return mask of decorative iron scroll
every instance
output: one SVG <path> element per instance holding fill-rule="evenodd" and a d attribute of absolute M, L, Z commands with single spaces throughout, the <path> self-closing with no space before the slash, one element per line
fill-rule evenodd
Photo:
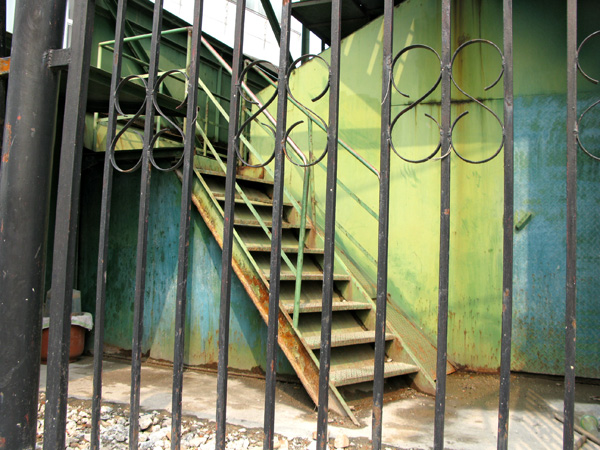
<path fill-rule="evenodd" d="M 268 61 L 260 60 L 248 64 L 240 74 L 237 84 L 238 93 L 243 100 L 260 108 L 240 124 L 234 138 L 238 140 L 241 136 L 245 127 L 258 120 L 258 116 L 264 112 L 272 103 L 278 95 L 278 91 L 277 86 L 274 87 L 274 91 L 272 95 L 261 107 L 257 101 L 256 101 L 247 97 L 244 92 L 243 81 L 249 72 L 261 64 L 268 64 Z M 256 164 L 252 164 L 244 158 L 239 149 L 239 146 L 235 146 L 235 151 L 238 158 L 243 164 L 249 167 L 258 168 L 268 165 L 275 158 L 275 145 L 273 151 L 264 163 Z M 275 133 L 272 127 L 269 124 L 261 123 L 266 127 L 274 134 Z"/>
<path fill-rule="evenodd" d="M 461 93 L 479 105 L 493 115 L 500 126 L 502 133 L 502 139 L 500 144 L 496 151 L 489 157 L 482 160 L 472 160 L 465 157 L 458 152 L 452 139 L 453 131 L 459 120 L 468 114 L 468 111 L 463 112 L 456 118 L 452 124 L 450 135 L 450 145 L 455 154 L 464 161 L 473 164 L 481 164 L 492 160 L 498 155 L 504 146 L 505 136 L 505 131 L 501 120 L 493 111 L 482 102 L 469 94 L 457 83 L 453 75 L 453 71 L 454 63 L 459 53 L 468 46 L 474 44 L 487 44 L 494 48 L 500 56 L 502 61 L 502 67 L 498 76 L 494 82 L 483 89 L 486 91 L 496 86 L 501 79 L 504 73 L 504 56 L 498 46 L 489 40 L 481 39 L 474 39 L 464 43 L 457 48 L 453 55 L 452 59 L 450 76 L 453 84 Z"/>
<path fill-rule="evenodd" d="M 156 113 L 170 125 L 170 128 L 162 128 L 156 131 L 150 140 L 150 148 L 149 159 L 153 167 L 162 172 L 170 172 L 176 170 L 182 165 L 184 157 L 183 151 L 177 163 L 165 168 L 160 166 L 154 158 L 154 147 L 158 139 L 163 135 L 170 131 L 176 131 L 181 138 L 183 147 L 185 144 L 185 134 L 181 127 L 174 122 L 161 108 L 158 102 L 157 95 L 161 85 L 167 77 L 177 74 L 182 74 L 185 78 L 186 85 L 189 80 L 185 71 L 180 69 L 174 69 L 163 73 L 157 80 L 152 91 L 152 102 Z M 122 173 L 131 173 L 137 171 L 142 163 L 143 157 L 143 153 L 135 164 L 130 168 L 122 168 L 117 162 L 115 156 L 116 147 L 117 143 L 127 130 L 131 128 L 139 117 L 143 115 L 145 111 L 147 99 L 145 97 L 139 108 L 115 136 L 108 149 L 111 162 L 114 169 Z M 131 75 L 124 78 L 120 81 L 114 94 L 114 106 L 117 113 L 120 117 L 126 115 L 121 106 L 119 99 L 119 94 L 122 88 L 129 82 L 133 80 L 139 80 L 147 91 L 148 86 L 145 78 L 139 75 Z M 187 102 L 187 93 L 177 109 L 182 108 Z"/>
<path fill-rule="evenodd" d="M 286 88 L 289 98 L 297 104 L 311 119 L 319 122 L 327 134 L 328 132 L 328 125 L 326 121 L 315 112 L 300 102 L 293 94 L 290 87 L 290 77 L 292 72 L 298 64 L 304 61 L 319 60 L 326 66 L 328 74 L 330 73 L 330 66 L 321 56 L 312 54 L 306 54 L 293 61 L 286 75 Z M 324 150 L 316 160 L 312 161 L 303 154 L 299 149 L 294 152 L 299 153 L 298 157 L 302 160 L 302 163 L 295 161 L 293 157 L 288 151 L 286 146 L 283 147 L 287 159 L 296 166 L 305 168 L 313 166 L 320 162 L 326 156 L 328 148 L 326 143 Z M 330 75 L 328 75 L 327 84 L 319 94 L 311 99 L 312 102 L 316 102 L 325 96 L 330 87 Z M 294 128 L 305 122 L 301 120 L 292 124 L 286 131 L 283 139 L 287 142 L 289 136 Z"/>
<path fill-rule="evenodd" d="M 576 136 L 576 140 L 579 146 L 587 155 L 596 160 L 600 160 L 600 156 L 596 156 L 589 150 L 586 147 L 583 143 L 580 135 L 581 123 L 584 117 L 585 116 L 600 103 L 600 100 L 597 100 L 591 105 L 587 108 L 584 111 L 579 117 L 577 121 L 577 127 L 575 131 Z M 579 72 L 585 78 L 589 81 L 594 84 L 598 84 L 599 81 L 588 75 L 582 68 L 580 64 L 579 56 L 581 51 L 585 44 L 593 38 L 600 35 L 600 30 L 591 34 L 584 39 L 577 49 L 576 56 L 576 60 L 577 68 Z"/>
<path fill-rule="evenodd" d="M 449 149 L 445 154 L 435 157 L 442 147 L 442 128 L 439 122 L 429 114 L 424 114 L 436 124 L 440 132 L 440 139 L 432 152 L 422 159 L 411 159 L 401 154 L 394 144 L 392 137 L 393 130 L 401 117 L 411 110 L 415 108 L 431 95 L 438 87 L 442 81 L 443 67 L 441 58 L 437 51 L 430 46 L 419 44 L 410 45 L 402 49 L 394 58 L 390 69 L 391 73 L 390 77 L 393 88 L 403 97 L 410 98 L 407 94 L 400 90 L 394 76 L 394 67 L 401 57 L 410 51 L 417 49 L 423 49 L 433 53 L 440 63 L 440 73 L 432 87 L 424 94 L 415 101 L 404 108 L 390 121 L 388 132 L 389 143 L 395 154 L 404 161 L 416 164 L 432 160 L 439 160 L 448 156 L 452 151 L 462 160 L 471 164 L 481 164 L 492 160 L 498 155 L 504 146 L 505 140 L 505 130 L 502 121 L 496 113 L 482 102 L 468 93 L 456 80 L 453 75 L 454 64 L 460 52 L 468 46 L 475 44 L 482 44 L 489 45 L 497 51 L 502 61 L 501 70 L 498 76 L 491 84 L 484 88 L 487 92 L 499 83 L 503 76 L 505 68 L 505 62 L 503 53 L 495 43 L 484 39 L 474 39 L 461 44 L 453 54 L 450 67 L 450 76 L 452 83 L 461 93 L 493 115 L 500 126 L 502 133 L 502 139 L 498 147 L 491 156 L 480 160 L 474 160 L 466 157 L 457 150 L 452 138 L 454 130 L 459 121 L 469 113 L 468 111 L 461 113 L 453 122 L 449 131 L 450 143 Z"/>

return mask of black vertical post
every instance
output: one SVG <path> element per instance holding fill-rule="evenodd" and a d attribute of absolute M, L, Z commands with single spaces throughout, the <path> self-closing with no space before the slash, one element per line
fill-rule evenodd
<path fill-rule="evenodd" d="M 0 0 L 0 58 L 9 56 L 10 50 L 6 44 L 6 0 Z M 4 122 L 6 105 L 6 99 L 7 77 L 0 77 L 0 137 L 1 139 Z"/>
<path fill-rule="evenodd" d="M 389 133 L 391 112 L 393 41 L 393 0 L 385 0 L 384 7 L 382 74 L 382 101 L 380 143 L 380 172 L 379 205 L 378 258 L 377 282 L 375 357 L 373 391 L 372 437 L 373 449 L 377 450 L 381 449 L 382 425 L 385 353 L 386 314 L 388 265 L 389 198 L 390 192 L 390 137 Z"/>
<path fill-rule="evenodd" d="M 567 189 L 566 250 L 567 257 L 566 266 L 565 351 L 565 374 L 563 450 L 573 450 L 574 442 L 574 413 L 576 338 L 576 258 L 577 178 L 577 70 L 577 0 L 568 0 L 567 5 L 567 174 L 566 185 Z"/>
<path fill-rule="evenodd" d="M 285 171 L 285 155 L 287 116 L 287 80 L 289 47 L 291 27 L 291 1 L 285 0 L 282 7 L 282 16 L 278 81 L 277 127 L 275 140 L 274 177 L 270 272 L 270 281 L 267 346 L 264 428 L 265 433 L 263 446 L 264 450 L 272 450 L 274 433 L 276 381 L 276 367 L 279 308 L 282 224 L 284 175 Z"/>
<path fill-rule="evenodd" d="M 39 377 L 41 346 L 42 307 L 44 295 L 45 260 L 52 162 L 57 104 L 59 74 L 52 71 L 44 62 L 46 51 L 62 47 L 65 13 L 65 0 L 46 1 L 20 0 L 16 3 L 16 10 L 11 67 L 0 168 L 0 294 L 0 381 L 0 441 L 6 449 L 34 448 L 36 439 Z"/>
<path fill-rule="evenodd" d="M 111 198 L 112 194 L 113 168 L 111 161 L 111 147 L 116 134 L 117 112 L 115 107 L 117 87 L 120 83 L 124 32 L 125 14 L 127 7 L 127 0 L 119 0 L 116 19 L 114 52 L 109 103 L 109 113 L 107 127 L 105 160 L 104 161 L 99 234 L 99 250 L 98 254 L 94 338 L 94 368 L 92 410 L 91 450 L 100 450 L 99 436 L 101 415 L 102 389 L 102 365 L 104 333 L 105 308 L 108 258 L 108 252 Z"/>
<path fill-rule="evenodd" d="M 438 307 L 437 348 L 436 387 L 434 433 L 434 450 L 441 450 L 444 446 L 444 426 L 446 386 L 447 343 L 448 307 L 449 257 L 450 225 L 450 169 L 451 107 L 451 0 L 442 0 L 442 87 L 441 110 L 441 122 L 442 130 L 441 147 L 443 158 L 441 162 L 441 187 L 440 220 L 439 280 Z"/>
<path fill-rule="evenodd" d="M 151 169 L 150 154 L 152 150 L 155 111 L 153 97 L 155 92 L 157 79 L 161 32 L 162 28 L 163 0 L 156 0 L 154 5 L 151 46 L 146 92 L 146 103 L 143 150 L 141 169 L 140 198 L 138 224 L 138 234 L 136 258 L 136 283 L 134 299 L 132 349 L 130 412 L 129 449 L 137 449 L 138 445 L 141 378 L 141 361 L 143 330 L 143 317 L 145 294 L 147 255 L 147 243 Z"/>
<path fill-rule="evenodd" d="M 189 258 L 189 241 L 191 217 L 191 205 L 195 148 L 196 116 L 198 98 L 198 82 L 200 65 L 201 33 L 203 6 L 203 0 L 195 0 L 193 27 L 191 31 L 191 42 L 187 92 L 187 107 L 184 149 L 184 165 L 183 170 L 178 259 L 178 275 L 176 305 L 173 374 L 171 450 L 179 450 L 181 441 L 183 373 L 185 338 L 185 329 Z"/>
<path fill-rule="evenodd" d="M 513 271 L 513 235 L 514 183 L 513 160 L 514 142 L 513 119 L 513 69 L 512 0 L 504 0 L 504 104 L 504 202 L 503 231 L 503 264 L 502 321 L 501 356 L 497 446 L 498 450 L 507 450 L 508 444 L 511 350 L 512 324 L 512 293 Z"/>
<path fill-rule="evenodd" d="M 238 0 L 236 10 L 236 18 L 232 70 L 229 121 L 225 196 L 223 241 L 219 328 L 216 423 L 216 449 L 225 450 L 227 393 L 229 332 L 233 243 L 234 204 L 237 151 L 240 142 L 237 136 L 239 121 L 241 76 L 243 61 L 243 44 L 245 9 L 246 0 Z"/>
<path fill-rule="evenodd" d="M 90 62 L 95 5 L 95 0 L 78 1 L 74 6 L 73 35 L 66 93 L 57 197 L 54 249 L 52 271 L 52 299 L 50 307 L 50 318 L 47 377 L 47 403 L 45 411 L 44 436 L 44 449 L 56 450 L 65 448 L 65 435 L 68 388 L 68 366 L 69 362 L 72 297 L 75 267 L 81 169 Z"/>
<path fill-rule="evenodd" d="M 307 27 L 303 25 L 302 27 L 301 42 L 301 55 L 305 55 L 309 53 L 310 49 L 310 31 Z"/>
<path fill-rule="evenodd" d="M 339 99 L 341 33 L 341 0 L 332 0 L 330 72 L 329 121 L 327 140 L 327 152 L 326 209 L 325 226 L 323 280 L 319 374 L 319 402 L 317 424 L 317 450 L 323 450 L 327 448 L 328 405 L 331 351 L 331 332 L 335 245 L 336 196 L 337 180 L 337 158 Z"/>

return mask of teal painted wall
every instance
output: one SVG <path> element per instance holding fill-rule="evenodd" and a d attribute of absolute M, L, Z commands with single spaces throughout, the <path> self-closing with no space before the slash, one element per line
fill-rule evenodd
<path fill-rule="evenodd" d="M 535 372 L 562 373 L 564 348 L 565 174 L 565 139 L 566 33 L 564 1 L 537 1 L 515 3 L 514 39 L 515 103 L 515 209 L 518 221 L 526 211 L 534 214 L 533 220 L 515 236 L 515 292 L 513 369 Z M 473 369 L 494 370 L 499 366 L 502 260 L 503 155 L 484 165 L 469 165 L 452 155 L 449 342 L 448 355 L 453 362 Z M 439 162 L 410 165 L 392 156 L 391 185 L 389 294 L 392 302 L 406 312 L 434 342 L 436 335 L 439 235 Z M 379 167 L 382 20 L 377 19 L 342 42 L 340 113 L 340 137 L 371 163 Z M 600 288 L 600 283 L 594 275 L 598 268 L 597 246 L 593 246 L 596 217 L 593 208 L 600 200 L 598 165 L 580 153 L 579 279 L 578 375 L 600 378 L 600 352 L 598 329 L 600 310 L 595 294 Z M 454 76 L 459 85 L 502 117 L 503 96 L 502 83 L 487 91 L 482 88 L 492 82 L 500 72 L 500 57 L 489 48 L 475 45 L 466 49 L 455 63 Z M 454 132 L 454 143 L 461 153 L 474 158 L 492 154 L 502 136 L 494 117 L 453 88 L 452 119 L 469 110 Z M 337 218 L 346 230 L 369 252 L 370 259 L 347 237 L 337 234 L 342 249 L 371 280 L 375 280 L 375 267 L 369 260 L 377 257 L 377 222 L 338 186 Z M 440 9 L 436 0 L 411 0 L 396 7 L 394 41 L 396 51 L 409 44 L 427 44 L 440 52 Z M 453 49 L 471 38 L 488 38 L 502 47 L 502 2 L 470 0 L 453 3 Z M 425 103 L 403 117 L 392 135 L 398 149 L 409 157 L 422 157 L 434 149 L 439 137 L 438 128 L 423 115 L 427 113 L 440 120 L 440 88 Z M 395 73 L 398 85 L 412 97 L 407 100 L 394 92 L 392 99 L 394 114 L 428 90 L 439 74 L 439 61 L 424 51 L 416 51 L 399 61 Z M 312 61 L 293 73 L 290 80 L 291 91 L 305 104 L 327 120 L 327 96 L 315 103 L 310 101 L 326 84 L 327 72 L 322 62 Z M 338 178 L 374 210 L 378 211 L 378 180 L 343 149 L 339 149 Z M 580 38 L 600 27 L 600 12 L 593 1 L 580 2 Z M 322 227 L 324 221 L 325 171 L 318 166 L 315 170 L 316 217 Z M 286 185 L 300 198 L 301 172 L 288 164 L 286 171 Z M 600 95 L 598 89 L 580 79 L 581 108 Z M 252 142 L 265 153 L 272 151 L 272 138 L 255 127 Z M 591 146 L 600 147 L 600 120 L 588 121 L 587 137 Z M 600 65 L 593 50 L 582 55 L 582 64 L 591 73 L 600 74 Z M 292 138 L 305 150 L 309 146 L 304 124 L 293 131 Z M 315 154 L 320 154 L 325 144 L 325 134 L 318 129 L 314 135 Z M 288 108 L 288 124 L 306 118 L 291 104 Z M 261 97 L 267 98 L 271 90 L 264 90 Z M 329 50 L 321 56 L 329 61 Z"/>
<path fill-rule="evenodd" d="M 147 272 L 144 311 L 144 332 L 141 351 L 153 358 L 172 361 L 173 355 L 179 221 L 179 207 L 181 196 L 181 184 L 175 175 L 154 172 L 152 176 L 149 219 Z M 131 349 L 137 232 L 139 184 L 139 174 L 127 175 L 115 174 L 111 215 L 106 307 L 105 343 L 124 349 Z M 220 248 L 198 213 L 194 209 L 190 241 L 190 259 L 186 329 L 185 360 L 186 364 L 211 366 L 217 364 L 221 253 Z M 246 370 L 264 369 L 266 357 L 266 326 L 234 273 L 232 281 L 229 367 Z M 78 287 L 82 293 L 83 310 L 95 313 L 95 289 L 101 185 L 101 166 L 97 165 L 85 171 L 82 182 L 82 206 Z M 280 353 L 278 357 L 280 373 L 294 374 L 284 355 Z M 93 340 L 88 339 L 88 349 Z"/>

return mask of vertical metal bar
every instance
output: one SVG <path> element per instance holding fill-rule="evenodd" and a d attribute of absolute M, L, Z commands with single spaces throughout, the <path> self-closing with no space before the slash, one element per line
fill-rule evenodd
<path fill-rule="evenodd" d="M 577 0 L 568 0 L 567 5 L 567 166 L 566 185 L 567 189 L 566 198 L 567 205 L 566 242 L 566 252 L 567 256 L 566 265 L 565 350 L 565 375 L 563 449 L 572 450 L 574 443 L 574 411 L 576 348 L 576 301 L 577 297 L 576 286 L 576 256 L 577 244 L 576 240 L 577 210 L 577 89 Z"/>
<path fill-rule="evenodd" d="M 512 327 L 512 293 L 513 271 L 514 174 L 513 169 L 514 132 L 513 121 L 513 44 L 512 21 L 512 0 L 504 0 L 504 36 L 503 40 L 504 52 L 504 200 L 503 235 L 503 268 L 502 325 L 500 382 L 498 420 L 498 437 L 497 446 L 498 450 L 506 450 L 508 446 L 511 351 Z"/>
<path fill-rule="evenodd" d="M 0 165 L 0 339 L 0 435 L 4 449 L 34 448 L 36 440 L 40 359 L 46 252 L 46 240 L 50 194 L 51 171 L 56 120 L 59 75 L 43 63 L 46 51 L 62 46 L 65 12 L 65 1 L 41 2 L 37 0 L 19 0 L 16 4 L 16 13 L 12 47 L 13 48 Z"/>
<path fill-rule="evenodd" d="M 153 98 L 157 79 L 163 11 L 163 0 L 156 0 L 154 5 L 151 48 L 146 91 L 146 104 L 143 149 L 141 171 L 140 202 L 139 207 L 137 248 L 136 257 L 136 284 L 134 300 L 134 307 L 132 349 L 129 444 L 131 450 L 138 448 L 141 370 L 141 360 L 143 333 L 143 316 L 145 292 L 147 253 L 147 241 L 150 187 L 151 169 L 150 156 L 155 112 Z"/>
<path fill-rule="evenodd" d="M 215 108 L 214 118 L 215 122 L 215 140 L 219 140 L 220 129 L 219 126 L 220 116 L 219 112 L 217 108 Z M 217 76 L 217 94 L 221 97 L 221 93 L 223 74 L 223 68 L 219 65 Z M 208 123 L 208 112 L 207 114 L 207 125 Z M 208 95 L 207 97 L 207 106 L 208 104 Z M 208 129 L 207 134 L 208 136 Z"/>
<path fill-rule="evenodd" d="M 311 180 L 313 168 L 314 167 L 310 166 L 305 168 L 303 183 L 303 195 L 301 205 L 301 210 L 298 257 L 296 267 L 296 278 L 294 302 L 293 321 L 293 326 L 298 329 L 300 310 L 300 303 L 302 283 L 303 262 L 304 256 L 304 250 L 306 239 L 306 222 L 308 213 L 308 200 L 311 188 Z M 308 139 L 309 161 L 312 161 L 313 155 L 313 121 L 307 115 L 307 131 Z"/>
<path fill-rule="evenodd" d="M 319 374 L 319 403 L 317 423 L 317 450 L 325 450 L 327 445 L 328 407 L 331 351 L 331 331 L 334 265 L 335 255 L 335 233 L 337 178 L 337 154 L 339 99 L 341 32 L 341 0 L 332 0 L 331 41 L 330 68 L 329 124 L 327 136 L 327 150 L 326 208 L 323 277 Z"/>
<path fill-rule="evenodd" d="M 232 68 L 229 121 L 224 214 L 223 247 L 222 258 L 219 329 L 216 420 L 216 449 L 225 450 L 227 393 L 229 328 L 232 266 L 233 237 L 234 204 L 237 149 L 240 141 L 235 137 L 239 127 L 240 102 L 239 84 L 241 84 L 240 75 L 242 71 L 243 57 L 243 44 L 245 9 L 246 0 L 238 0 L 236 10 L 236 19 Z"/>
<path fill-rule="evenodd" d="M 196 114 L 198 99 L 198 82 L 200 67 L 201 31 L 203 8 L 203 0 L 195 0 L 194 9 L 194 21 L 190 37 L 188 33 L 188 58 L 187 106 L 184 151 L 184 158 L 180 220 L 177 287 L 173 371 L 171 450 L 179 450 L 181 441 L 183 374 L 187 293 L 189 258 L 189 241 L 191 217 L 191 205 L 195 144 Z"/>
<path fill-rule="evenodd" d="M 46 402 L 44 430 L 44 448 L 50 450 L 64 449 L 65 443 L 71 322 L 72 296 L 74 279 L 78 222 L 82 155 L 88 87 L 95 5 L 95 0 L 77 2 L 74 6 L 73 29 L 71 44 L 71 61 L 69 67 L 66 91 L 57 198 L 52 274 L 52 298 L 50 306 L 50 321 L 52 325 L 49 330 Z"/>
<path fill-rule="evenodd" d="M 10 55 L 10 48 L 7 48 L 6 41 L 6 0 L 0 0 L 0 57 L 5 57 Z M 0 80 L 0 141 L 2 137 L 6 106 L 6 99 L 7 77 L 1 77 Z"/>
<path fill-rule="evenodd" d="M 378 254 L 375 341 L 372 428 L 373 450 L 380 450 L 382 441 L 382 418 L 384 379 L 387 286 L 388 268 L 389 197 L 390 183 L 390 139 L 389 132 L 391 111 L 393 43 L 393 0 L 385 0 L 384 7 L 382 74 L 382 100 L 380 142 L 380 174 L 379 207 Z"/>
<path fill-rule="evenodd" d="M 307 27 L 303 25 L 302 27 L 301 42 L 301 55 L 305 55 L 309 53 L 310 49 L 310 31 Z"/>
<path fill-rule="evenodd" d="M 310 167 L 304 168 L 303 187 L 303 191 L 301 203 L 300 220 L 300 227 L 298 243 L 298 250 L 296 268 L 296 274 L 293 317 L 293 325 L 297 330 L 300 312 L 300 303 L 302 284 L 303 261 L 304 257 L 304 249 L 306 237 L 306 220 L 308 212 L 308 201 L 310 182 Z M 309 134 L 312 132 L 312 121 L 308 118 Z"/>
<path fill-rule="evenodd" d="M 263 449 L 272 450 L 273 446 L 275 410 L 277 342 L 279 311 L 281 252 L 282 217 L 283 209 L 283 194 L 285 167 L 285 155 L 287 116 L 287 79 L 291 25 L 291 0 L 283 0 L 282 13 L 279 67 L 278 76 L 277 123 L 275 142 L 274 177 L 270 266 L 270 281 L 267 345 L 264 427 L 264 436 Z"/>
<path fill-rule="evenodd" d="M 100 429 L 102 394 L 102 362 L 104 343 L 104 331 L 107 275 L 110 214 L 110 209 L 112 193 L 113 171 L 110 154 L 110 148 L 116 135 L 117 115 L 115 104 L 115 95 L 121 76 L 125 19 L 127 7 L 127 0 L 119 0 L 116 19 L 115 37 L 109 106 L 109 113 L 107 125 L 106 146 L 103 174 L 103 186 L 101 202 L 101 210 L 99 230 L 99 248 L 97 270 L 97 281 L 94 335 L 94 371 L 92 409 L 91 450 L 100 450 Z"/>
<path fill-rule="evenodd" d="M 446 387 L 447 344 L 448 306 L 449 256 L 450 224 L 450 156 L 448 152 L 450 148 L 451 128 L 451 0 L 442 0 L 442 95 L 441 99 L 442 155 L 448 155 L 441 160 L 440 242 L 439 267 L 438 316 L 437 339 L 436 392 L 435 405 L 434 434 L 434 450 L 441 450 L 444 446 L 444 426 Z"/>

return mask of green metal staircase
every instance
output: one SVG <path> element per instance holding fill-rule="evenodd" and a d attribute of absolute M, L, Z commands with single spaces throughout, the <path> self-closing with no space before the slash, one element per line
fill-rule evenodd
<path fill-rule="evenodd" d="M 304 173 L 303 199 L 297 199 L 284 187 L 284 201 L 280 287 L 278 344 L 314 402 L 318 404 L 319 358 L 321 327 L 323 264 L 323 232 L 308 217 L 307 206 L 309 170 Z M 336 245 L 330 371 L 329 409 L 341 415 L 346 415 L 358 425 L 358 421 L 344 399 L 344 386 L 372 382 L 374 372 L 375 303 L 361 282 L 364 278 L 345 257 L 343 252 Z M 269 299 L 273 174 L 268 165 L 259 169 L 239 166 L 237 170 L 234 224 L 233 269 L 264 321 L 268 319 Z M 199 78 L 198 85 L 205 95 L 207 115 L 209 103 L 214 106 L 215 121 L 196 122 L 197 152 L 194 163 L 195 174 L 192 201 L 218 243 L 222 248 L 225 192 L 225 158 L 213 147 L 211 130 L 230 120 L 217 95 Z M 422 332 L 392 303 L 388 301 L 385 378 L 404 376 L 413 387 L 428 393 L 435 392 L 436 350 Z M 231 68 L 215 48 L 203 37 L 202 45 L 224 71 L 231 73 Z M 339 187 L 378 221 L 378 215 L 360 200 L 353 190 L 338 180 Z M 378 177 L 378 172 L 347 144 L 340 140 L 339 145 Z M 262 156 L 242 133 L 240 140 L 246 150 L 256 162 L 262 162 Z M 122 144 L 133 149 L 140 146 L 134 141 L 139 133 L 128 131 Z M 102 137 L 101 119 L 93 118 L 94 143 Z M 241 83 L 247 94 L 260 106 L 260 101 L 246 84 Z M 165 147 L 176 148 L 182 143 L 165 139 Z M 181 28 L 162 33 L 180 33 L 188 30 Z M 266 119 L 276 126 L 273 117 L 265 112 Z M 259 71 L 267 85 L 273 81 Z M 266 126 L 256 119 L 252 126 Z M 184 82 L 183 78 L 174 77 L 175 81 Z M 142 39 L 143 35 L 128 39 Z M 453 371 L 449 363 L 446 371 Z M 312 118 L 307 114 L 309 126 Z M 292 99 L 295 107 L 301 107 Z"/>
<path fill-rule="evenodd" d="M 298 202 L 289 197 L 284 203 L 282 243 L 283 256 L 280 287 L 279 345 L 315 403 L 318 399 L 318 364 L 321 333 L 321 321 L 323 241 L 321 233 L 310 220 L 302 220 L 302 210 Z M 340 252 L 336 252 L 334 279 L 335 283 L 331 343 L 330 408 L 339 414 L 348 416 L 358 424 L 339 387 L 372 381 L 374 372 L 375 304 L 349 268 Z M 266 323 L 268 312 L 268 298 L 270 275 L 270 254 L 271 246 L 269 230 L 272 214 L 272 179 L 266 170 L 239 167 L 236 179 L 233 268 Z M 398 313 L 392 315 L 396 323 L 387 322 L 385 377 L 407 376 L 409 383 L 421 390 L 430 393 L 434 392 L 435 349 L 415 326 Z M 225 178 L 224 163 L 213 148 L 213 158 L 196 156 L 193 201 L 217 241 L 222 246 L 223 210 Z M 298 287 L 296 272 L 301 261 L 301 280 Z M 305 231 L 304 247 L 299 244 L 302 227 Z M 297 297 L 297 314 L 293 314 Z"/>

